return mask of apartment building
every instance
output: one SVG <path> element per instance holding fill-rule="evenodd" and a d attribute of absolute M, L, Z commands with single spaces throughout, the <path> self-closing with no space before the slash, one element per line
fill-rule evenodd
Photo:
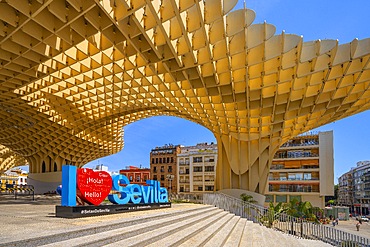
<path fill-rule="evenodd" d="M 150 179 L 150 173 L 151 169 L 150 168 L 146 168 L 133 166 L 128 166 L 124 169 L 122 169 L 118 172 L 121 174 L 126 176 L 129 180 L 131 184 L 133 184 L 146 185 L 146 181 Z"/>
<path fill-rule="evenodd" d="M 354 194 L 353 185 L 353 176 L 352 171 L 350 171 L 346 173 L 339 177 L 338 182 L 338 196 L 337 203 L 342 206 L 348 206 L 349 208 L 353 208 L 354 201 L 354 197 L 353 192 Z"/>
<path fill-rule="evenodd" d="M 271 165 L 270 170 L 266 194 L 266 205 L 270 202 L 276 203 L 281 202 L 285 203 L 295 198 L 301 201 L 310 201 L 313 206 L 325 208 L 325 196 L 330 196 L 334 195 L 334 170 L 333 147 L 333 131 L 314 133 L 310 132 L 293 138 L 282 145 L 275 155 Z"/>
<path fill-rule="evenodd" d="M 215 187 L 215 181 L 217 158 L 217 144 L 211 143 L 212 144 L 203 143 L 199 143 L 198 145 L 192 146 L 181 147 L 181 153 L 177 155 L 178 173 L 177 175 L 179 179 L 177 183 L 178 193 L 188 193 L 207 192 L 214 191 Z"/>
<path fill-rule="evenodd" d="M 177 190 L 177 156 L 181 151 L 180 145 L 167 144 L 161 147 L 157 147 L 151 150 L 150 157 L 150 167 L 151 179 L 160 181 L 161 187 L 166 187 L 169 193 L 176 192 Z"/>
<path fill-rule="evenodd" d="M 370 214 L 370 161 L 361 161 L 357 162 L 357 166 L 350 169 L 350 171 L 342 175 L 339 179 L 338 197 L 339 197 L 338 204 L 350 207 L 351 212 L 362 215 L 366 215 Z"/>

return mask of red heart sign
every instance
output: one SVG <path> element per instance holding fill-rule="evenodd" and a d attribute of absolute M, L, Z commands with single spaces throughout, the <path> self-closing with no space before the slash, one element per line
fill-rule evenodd
<path fill-rule="evenodd" d="M 86 168 L 77 169 L 77 195 L 83 200 L 90 204 L 99 205 L 108 195 L 112 187 L 112 181 L 111 177 L 107 172 L 101 171 L 96 172 L 91 169 Z"/>

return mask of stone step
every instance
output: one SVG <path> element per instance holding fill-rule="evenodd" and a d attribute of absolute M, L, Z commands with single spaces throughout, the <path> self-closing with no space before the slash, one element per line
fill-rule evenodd
<path fill-rule="evenodd" d="M 232 247 L 239 246 L 241 241 L 241 237 L 243 236 L 246 223 L 247 223 L 247 220 L 243 218 L 240 218 L 237 224 L 232 231 L 223 246 L 226 247 Z"/>
<path fill-rule="evenodd" d="M 149 238 L 143 241 L 139 235 L 138 237 L 139 241 L 134 245 L 128 245 L 131 246 L 144 246 L 148 247 L 169 246 L 177 246 L 203 230 L 211 225 L 216 224 L 220 220 L 230 213 L 224 211 L 220 211 L 211 217 L 207 218 L 203 218 L 197 221 L 190 224 L 183 225 L 183 222 L 179 222 L 176 226 L 160 229 L 163 234 L 159 237 L 155 238 Z M 169 232 L 173 227 L 177 227 L 176 231 Z"/>
<path fill-rule="evenodd" d="M 247 221 L 245 225 L 244 226 L 243 235 L 241 237 L 240 241 L 239 246 L 251 246 L 253 241 L 252 242 L 253 235 L 252 228 L 253 228 L 255 224 L 251 221 Z"/>
<path fill-rule="evenodd" d="M 225 225 L 226 226 L 230 225 L 230 222 L 235 222 L 239 219 L 232 214 L 227 214 L 227 215 L 218 221 L 208 227 L 201 232 L 198 233 L 189 239 L 184 242 L 180 245 L 178 245 L 182 247 L 195 246 L 204 246 L 204 244 L 208 243 L 211 238 L 216 234 L 223 230 Z"/>
<path fill-rule="evenodd" d="M 239 216 L 233 216 L 235 217 L 231 220 L 225 225 L 206 243 L 205 243 L 204 247 L 211 247 L 222 246 L 222 245 L 228 237 L 230 233 L 238 222 L 240 218 Z"/>
<path fill-rule="evenodd" d="M 82 229 L 79 231 L 67 232 L 63 235 L 66 237 L 62 239 L 58 236 L 49 236 L 28 242 L 28 246 L 77 246 L 82 244 L 86 246 L 90 243 L 94 245 L 99 242 L 104 243 L 110 243 L 113 241 L 119 241 L 125 238 L 129 237 L 163 226 L 176 223 L 185 218 L 192 219 L 192 218 L 203 217 L 206 215 L 211 214 L 211 215 L 220 211 L 218 208 L 212 207 L 203 207 L 196 209 L 186 210 L 182 212 L 170 213 L 162 213 L 158 216 L 136 219 L 137 220 L 131 218 L 131 221 L 125 222 L 121 222 L 121 224 L 115 224 L 112 228 L 112 225 L 102 226 L 97 229 Z"/>

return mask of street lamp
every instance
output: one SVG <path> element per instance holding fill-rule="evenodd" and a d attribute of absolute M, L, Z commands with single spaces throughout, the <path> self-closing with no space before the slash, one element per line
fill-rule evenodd
<path fill-rule="evenodd" d="M 169 182 L 169 194 L 171 194 L 172 186 L 172 180 L 174 179 L 174 175 L 170 174 L 169 173 L 166 177 Z"/>

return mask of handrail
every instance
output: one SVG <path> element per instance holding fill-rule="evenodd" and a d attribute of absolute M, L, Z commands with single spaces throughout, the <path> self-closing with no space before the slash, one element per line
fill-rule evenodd
<path fill-rule="evenodd" d="M 288 234 L 298 236 L 306 239 L 319 240 L 335 246 L 348 247 L 354 246 L 363 247 L 370 246 L 370 239 L 353 234 L 328 226 L 316 223 L 309 222 L 304 219 L 298 218 L 282 213 L 273 212 L 267 208 L 257 205 L 251 203 L 245 202 L 240 199 L 221 193 L 205 193 L 203 196 L 203 204 L 213 205 L 236 215 L 264 226 L 278 230 Z"/>

